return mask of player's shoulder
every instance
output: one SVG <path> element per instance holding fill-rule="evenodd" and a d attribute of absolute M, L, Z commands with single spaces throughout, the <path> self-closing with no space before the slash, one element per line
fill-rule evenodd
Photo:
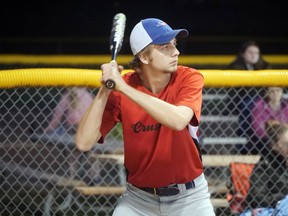
<path fill-rule="evenodd" d="M 177 73 L 184 73 L 182 74 L 190 73 L 197 74 L 201 74 L 200 71 L 199 71 L 196 69 L 191 67 L 180 65 L 177 67 Z"/>
<path fill-rule="evenodd" d="M 199 76 L 203 77 L 203 76 L 197 69 L 186 66 L 179 65 L 177 68 L 177 76 L 190 76 L 194 77 L 195 76 Z"/>
<path fill-rule="evenodd" d="M 135 72 L 131 70 L 132 71 L 127 71 L 121 76 L 126 79 L 132 76 L 133 76 L 133 75 Z"/>
<path fill-rule="evenodd" d="M 125 81 L 128 82 L 133 81 L 133 80 L 138 78 L 137 73 L 136 72 L 131 70 L 132 71 L 128 71 L 122 76 Z"/>
<path fill-rule="evenodd" d="M 141 80 L 140 82 L 139 74 L 136 72 L 132 70 L 130 71 L 128 71 L 122 76 L 125 82 L 129 85 L 135 88 L 140 85 L 141 85 Z"/>

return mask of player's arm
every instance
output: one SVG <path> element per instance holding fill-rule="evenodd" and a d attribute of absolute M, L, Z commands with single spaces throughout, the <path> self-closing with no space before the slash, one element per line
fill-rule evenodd
<path fill-rule="evenodd" d="M 108 98 L 111 92 L 111 90 L 103 86 L 99 90 L 95 98 L 84 114 L 80 121 L 75 138 L 75 142 L 78 149 L 82 151 L 89 151 L 99 140 L 102 136 L 100 129 L 101 129 L 102 121 L 105 108 L 107 104 Z M 123 66 L 117 65 L 116 61 L 112 61 L 104 65 L 109 65 L 109 69 L 114 72 L 122 78 L 120 74 L 123 69 Z M 107 79 L 107 75 L 104 71 L 103 66 L 101 66 L 102 72 L 101 83 L 105 83 Z M 116 67 L 111 70 L 111 64 Z M 107 69 L 104 70 L 107 71 Z"/>
<path fill-rule="evenodd" d="M 95 98 L 84 114 L 80 121 L 77 131 L 75 139 L 75 143 L 78 149 L 82 151 L 89 151 L 97 142 L 100 139 L 101 135 L 100 129 L 102 121 L 102 119 L 105 107 L 111 90 L 106 89 L 105 87 L 101 87 Z"/>
<path fill-rule="evenodd" d="M 166 102 L 150 95 L 141 92 L 128 85 L 122 85 L 118 90 L 123 93 L 140 106 L 148 113 L 157 121 L 162 124 L 174 130 L 180 131 L 184 129 L 188 124 L 191 120 L 194 114 L 193 110 L 189 107 L 185 106 L 177 106 Z"/>

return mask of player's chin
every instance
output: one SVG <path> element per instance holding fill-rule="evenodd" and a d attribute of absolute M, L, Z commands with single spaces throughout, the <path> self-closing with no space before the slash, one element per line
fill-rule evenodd
<path fill-rule="evenodd" d="M 168 69 L 169 72 L 175 72 L 177 69 L 177 64 L 173 65 L 171 65 Z"/>
<path fill-rule="evenodd" d="M 162 69 L 164 71 L 168 73 L 172 73 L 176 71 L 178 66 L 177 64 L 168 64 L 170 65 L 166 65 L 166 67 Z"/>

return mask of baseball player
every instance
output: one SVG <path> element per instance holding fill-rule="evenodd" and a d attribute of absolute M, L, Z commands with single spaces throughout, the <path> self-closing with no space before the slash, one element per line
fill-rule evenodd
<path fill-rule="evenodd" d="M 89 151 L 95 143 L 102 143 L 105 137 L 117 122 L 122 122 L 124 141 L 124 163 L 127 173 L 127 190 L 121 197 L 114 211 L 113 216 L 137 216 L 141 215 L 150 216 L 158 215 L 179 216 L 209 216 L 214 215 L 207 183 L 203 173 L 203 168 L 197 134 L 200 118 L 204 80 L 200 72 L 191 68 L 178 65 L 179 52 L 176 46 L 176 37 L 186 37 L 189 32 L 185 29 L 173 29 L 163 21 L 155 18 L 149 18 L 140 21 L 133 29 L 130 36 L 130 45 L 135 58 L 129 63 L 134 71 L 121 77 L 120 73 L 123 67 L 119 66 L 114 60 L 101 66 L 103 83 L 110 78 L 116 83 L 114 90 L 107 89 L 103 84 L 93 102 L 82 118 L 76 136 L 76 146 L 83 151 Z"/>

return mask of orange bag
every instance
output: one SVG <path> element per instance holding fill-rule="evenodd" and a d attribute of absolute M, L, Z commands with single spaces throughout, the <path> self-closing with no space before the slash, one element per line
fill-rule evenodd
<path fill-rule="evenodd" d="M 233 162 L 231 163 L 230 164 L 230 173 L 231 175 L 230 180 L 227 184 L 227 185 L 230 190 L 226 198 L 230 204 L 230 208 L 232 213 L 240 213 L 244 210 L 245 206 L 245 201 L 250 185 L 249 179 L 252 172 L 254 168 L 255 164 L 242 163 L 238 162 Z"/>

